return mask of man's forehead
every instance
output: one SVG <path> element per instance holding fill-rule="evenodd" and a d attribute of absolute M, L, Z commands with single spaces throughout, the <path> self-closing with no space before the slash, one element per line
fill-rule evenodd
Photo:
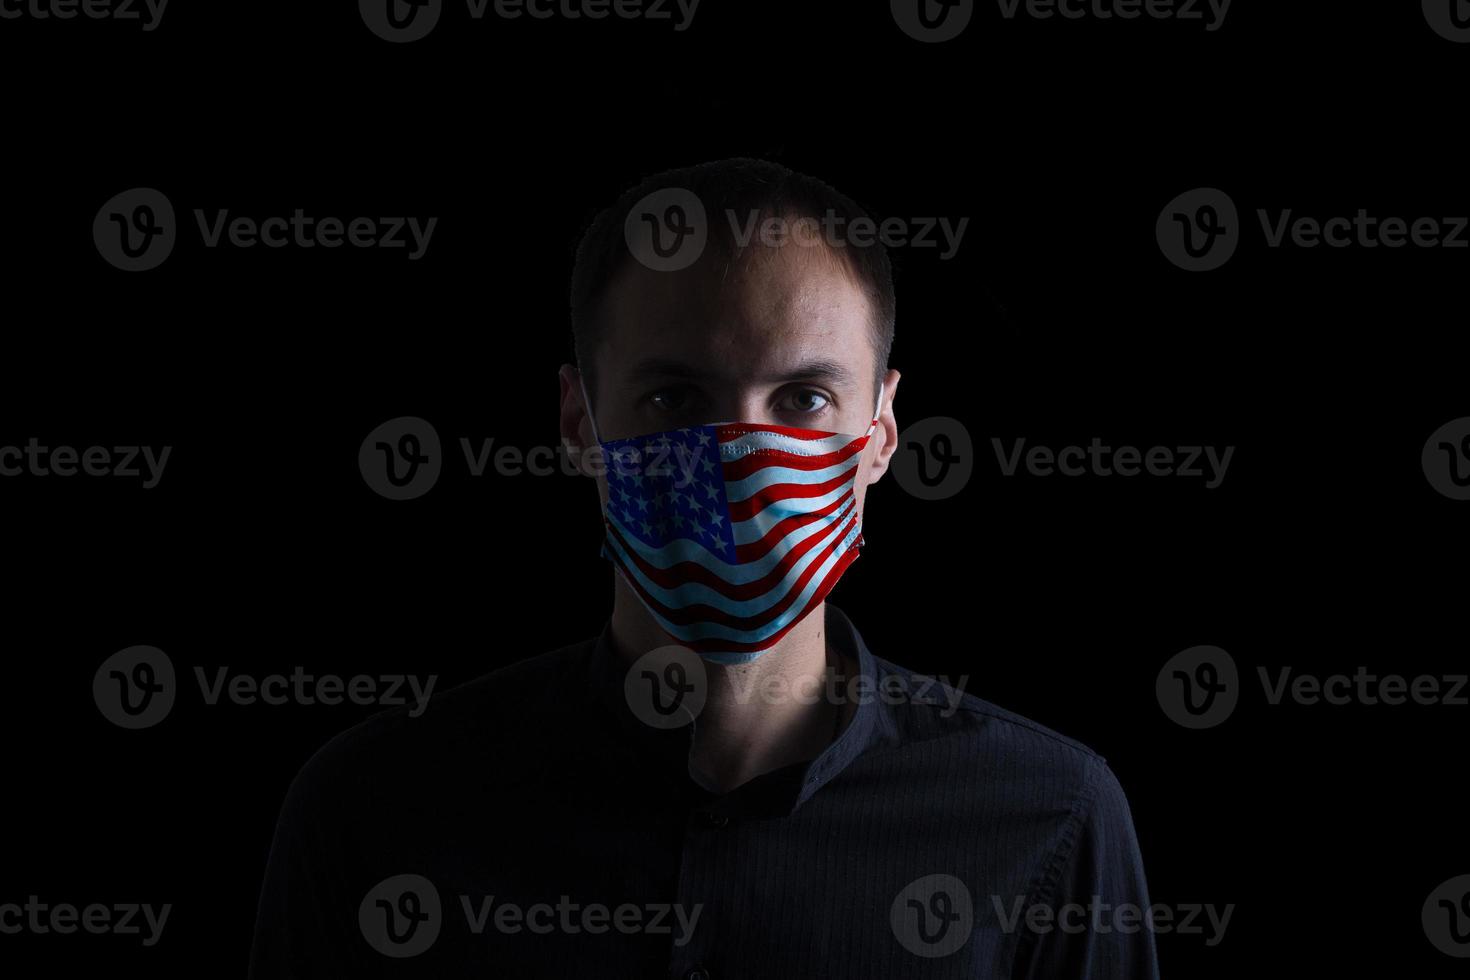
<path fill-rule="evenodd" d="M 848 361 L 825 350 L 798 350 L 781 345 L 780 349 L 751 351 L 748 356 L 733 358 L 699 358 L 651 352 L 636 355 L 619 368 L 619 373 L 632 382 L 677 380 L 731 384 L 776 384 L 804 381 L 842 387 L 856 384 L 860 378 L 870 376 L 870 372 L 861 372 Z"/>
<path fill-rule="evenodd" d="M 862 288 L 835 262 L 797 253 L 823 250 L 792 246 L 776 257 L 759 256 L 725 270 L 699 265 L 680 272 L 659 272 L 639 266 L 624 271 L 613 284 L 607 304 L 610 349 L 619 352 L 617 370 L 646 374 L 693 374 L 767 380 L 805 372 L 834 384 L 852 380 L 865 363 L 871 369 L 871 307 Z"/>

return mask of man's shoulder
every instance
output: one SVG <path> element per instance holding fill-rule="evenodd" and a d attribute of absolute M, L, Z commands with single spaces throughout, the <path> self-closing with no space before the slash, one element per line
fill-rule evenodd
<path fill-rule="evenodd" d="M 994 778 L 1014 775 L 1033 782 L 1047 780 L 1083 793 L 1112 778 L 1104 756 L 1082 741 L 1063 734 L 1039 722 L 954 686 L 943 678 L 917 673 L 876 656 L 880 688 L 886 677 L 890 692 L 900 692 L 884 699 L 892 739 L 901 747 L 914 747 L 939 764 L 963 769 L 982 768 Z"/>
<path fill-rule="evenodd" d="M 461 771 L 464 762 L 513 740 L 522 741 L 554 728 L 558 710 L 585 688 L 585 669 L 595 639 L 586 639 L 518 660 L 444 691 L 437 691 L 421 705 L 408 704 L 375 713 L 331 738 L 311 755 L 297 777 L 298 790 L 327 782 L 339 789 L 366 781 L 379 782 L 388 773 L 413 773 L 419 778 L 432 778 L 437 766 L 452 772 Z"/>

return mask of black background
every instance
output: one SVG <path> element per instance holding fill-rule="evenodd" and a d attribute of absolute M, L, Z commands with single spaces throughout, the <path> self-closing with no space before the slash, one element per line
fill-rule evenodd
<path fill-rule="evenodd" d="M 864 555 L 833 594 L 877 654 L 917 670 L 968 677 L 967 690 L 1083 741 L 1107 757 L 1129 794 L 1155 902 L 1236 904 L 1224 941 L 1160 936 L 1165 977 L 1357 972 L 1434 977 L 1464 973 L 1424 938 L 1419 908 L 1435 885 L 1470 870 L 1462 813 L 1465 707 L 1265 705 L 1254 670 L 1289 665 L 1297 672 L 1464 673 L 1466 506 L 1435 493 L 1419 465 L 1424 440 L 1467 410 L 1463 294 L 1470 251 L 1266 248 L 1254 211 L 1413 217 L 1466 215 L 1462 92 L 1470 51 L 1431 32 L 1418 6 L 1234 3 L 1220 31 L 1177 21 L 1004 20 L 986 3 L 960 39 L 922 46 L 897 29 L 886 5 L 704 1 L 689 31 L 651 22 L 472 21 L 453 3 L 428 39 L 392 46 L 366 31 L 354 4 L 175 3 L 154 32 L 114 22 L 0 20 L 6 182 L 1 444 L 174 446 L 158 488 L 115 479 L 0 478 L 7 765 L 0 901 L 173 903 L 160 944 L 119 936 L 0 936 L 0 961 L 173 975 L 243 972 L 269 837 L 284 788 L 311 751 L 372 708 L 203 705 L 191 671 L 436 674 L 441 688 L 597 632 L 612 602 L 593 487 L 574 477 L 469 477 L 457 441 L 557 445 L 557 366 L 571 358 L 565 295 L 573 245 L 584 221 L 645 173 L 722 156 L 763 155 L 831 181 L 880 216 L 970 218 L 958 256 L 898 249 L 897 421 L 954 416 L 975 440 L 975 478 L 957 497 L 925 503 L 888 481 L 870 496 Z M 138 185 L 161 189 L 184 219 L 196 207 L 245 215 L 438 216 L 426 258 L 376 250 L 204 249 L 191 226 L 161 268 L 129 275 L 104 263 L 91 239 L 91 220 L 108 197 Z M 1221 488 L 1199 480 L 1001 477 L 990 439 L 1083 445 L 1095 435 L 1114 445 L 1237 447 Z M 130 733 L 104 720 L 89 693 L 101 660 L 134 643 L 162 647 L 185 678 L 182 700 L 160 726 Z M 441 482 L 421 500 L 396 504 L 369 491 L 357 469 L 358 444 L 379 423 L 405 414 L 432 421 L 450 453 Z M 1223 269 L 1191 275 L 1164 260 L 1153 221 L 1173 196 L 1200 185 L 1228 191 L 1252 231 Z M 1221 727 L 1187 732 L 1160 711 L 1153 681 L 1170 655 L 1206 642 L 1229 650 L 1247 679 L 1242 707 Z"/>

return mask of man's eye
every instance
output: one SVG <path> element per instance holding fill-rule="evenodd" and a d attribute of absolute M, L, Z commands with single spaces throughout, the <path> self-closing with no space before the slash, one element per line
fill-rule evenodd
<path fill-rule="evenodd" d="M 689 401 L 687 392 L 676 388 L 658 390 L 648 396 L 648 402 L 661 411 L 668 412 L 673 412 L 681 410 L 687 406 Z"/>
<path fill-rule="evenodd" d="M 820 412 L 828 406 L 830 401 L 824 394 L 815 390 L 808 389 L 791 393 L 785 400 L 788 410 L 800 413 L 813 413 Z"/>

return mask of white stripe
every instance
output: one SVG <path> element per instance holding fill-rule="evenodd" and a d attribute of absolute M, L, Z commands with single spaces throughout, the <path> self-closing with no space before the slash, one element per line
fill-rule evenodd
<path fill-rule="evenodd" d="M 707 639 L 726 640 L 747 643 L 760 642 L 782 629 L 802 611 L 835 565 L 852 546 L 860 532 L 860 527 L 855 525 L 822 566 L 810 579 L 797 598 L 785 611 L 761 628 L 754 630 L 741 630 L 716 623 L 700 623 L 689 626 L 676 625 L 666 619 L 645 601 L 644 605 L 661 626 L 673 635 L 687 642 Z M 765 605 L 767 609 L 785 595 L 784 591 L 772 591 L 773 601 Z M 619 567 L 626 575 L 629 570 L 626 566 Z"/>
<path fill-rule="evenodd" d="M 861 437 L 839 434 L 824 438 L 803 439 L 782 433 L 758 431 L 749 433 L 720 444 L 721 459 L 727 462 L 737 460 L 759 449 L 773 449 L 801 456 L 815 456 L 839 451 Z"/>
<path fill-rule="evenodd" d="M 736 616 L 753 616 L 770 607 L 784 595 L 851 516 L 852 507 L 848 507 L 816 530 L 817 540 L 785 574 L 779 582 L 765 593 L 749 600 L 732 600 L 704 583 L 686 582 L 673 589 L 665 589 L 649 579 L 631 558 L 619 542 L 609 536 L 608 543 L 618 554 L 626 568 L 648 592 L 665 605 L 678 608 L 702 602 Z M 743 584 L 756 580 L 773 569 L 793 550 L 784 543 L 793 539 L 793 534 L 775 548 L 759 563 L 730 567 L 703 547 L 685 539 L 678 542 L 688 546 L 671 556 L 669 547 L 659 550 L 662 560 L 687 560 L 706 568 L 719 578 Z M 636 539 L 631 545 L 641 558 L 658 568 L 671 567 L 666 564 L 659 564 Z M 760 574 L 748 574 L 755 564 L 766 566 Z M 734 581 L 731 571 L 738 574 L 739 581 Z"/>
<path fill-rule="evenodd" d="M 780 562 L 783 556 L 812 537 L 826 537 L 830 527 L 846 520 L 855 508 L 855 499 L 851 499 L 833 513 L 795 529 L 777 541 L 761 558 L 747 563 L 735 563 L 722 557 L 694 539 L 680 538 L 656 548 L 647 544 L 629 531 L 624 523 L 614 515 L 612 521 L 631 542 L 630 547 L 649 564 L 659 569 L 667 569 L 683 561 L 693 561 L 707 568 L 720 579 L 739 585 L 759 579 L 770 573 Z"/>
<path fill-rule="evenodd" d="M 834 502 L 852 490 L 854 482 L 850 480 L 820 497 L 808 497 L 788 498 L 775 501 L 755 513 L 750 518 L 732 523 L 732 532 L 736 545 L 748 544 L 762 539 L 781 521 L 793 516 L 799 516 L 818 511 Z"/>
<path fill-rule="evenodd" d="M 834 479 L 845 473 L 850 473 L 848 483 L 853 482 L 861 456 L 856 455 L 843 462 L 817 470 L 802 470 L 779 466 L 768 466 L 743 479 L 725 483 L 727 499 L 732 503 L 746 500 L 772 485 L 783 483 L 806 486 L 817 485 Z"/>

